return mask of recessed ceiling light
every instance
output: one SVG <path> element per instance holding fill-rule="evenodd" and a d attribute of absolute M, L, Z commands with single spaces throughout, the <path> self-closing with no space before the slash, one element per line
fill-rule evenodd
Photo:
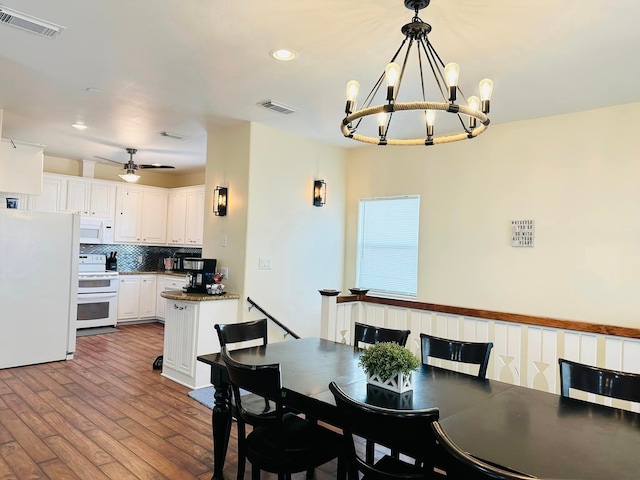
<path fill-rule="evenodd" d="M 84 124 L 79 122 L 72 124 L 72 128 L 73 127 L 79 130 L 83 130 L 87 128 L 88 127 Z"/>
<path fill-rule="evenodd" d="M 276 59 L 282 61 L 289 61 L 294 59 L 298 55 L 295 51 L 288 49 L 275 49 L 270 52 L 271 56 Z"/>

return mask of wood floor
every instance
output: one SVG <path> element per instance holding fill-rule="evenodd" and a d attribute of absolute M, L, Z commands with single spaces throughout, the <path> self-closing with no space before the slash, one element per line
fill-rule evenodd
<path fill-rule="evenodd" d="M 159 372 L 152 369 L 153 360 L 163 352 L 163 326 L 158 323 L 118 327 L 118 333 L 79 337 L 74 360 L 0 370 L 0 479 L 71 479 L 88 480 L 171 479 L 210 479 L 212 474 L 211 410 L 187 396 L 189 389 L 162 377 Z M 234 425 L 224 472 L 226 480 L 236 477 L 236 439 Z M 335 478 L 335 461 L 316 470 L 316 478 L 320 480 Z M 263 472 L 262 479 L 278 478 Z M 244 478 L 250 478 L 250 463 Z M 303 472 L 293 478 L 306 478 Z"/>

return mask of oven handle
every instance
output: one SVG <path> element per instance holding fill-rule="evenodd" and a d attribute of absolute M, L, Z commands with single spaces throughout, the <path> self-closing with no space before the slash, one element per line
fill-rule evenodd
<path fill-rule="evenodd" d="M 113 292 L 107 292 L 103 293 L 78 293 L 78 299 L 89 299 L 104 298 L 117 297 L 117 293 Z"/>
<path fill-rule="evenodd" d="M 118 275 L 108 274 L 109 275 L 99 274 L 90 274 L 88 275 L 83 273 L 78 276 L 79 281 L 86 280 L 96 280 L 101 279 L 116 280 L 118 279 Z"/>

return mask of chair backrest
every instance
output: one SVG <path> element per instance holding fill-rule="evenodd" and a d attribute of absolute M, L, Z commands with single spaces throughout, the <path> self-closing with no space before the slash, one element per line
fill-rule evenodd
<path fill-rule="evenodd" d="M 443 460 L 442 466 L 446 469 L 446 478 L 450 480 L 466 480 L 470 479 L 477 480 L 489 479 L 496 480 L 529 480 L 537 477 L 522 473 L 517 472 L 479 459 L 460 449 L 448 436 L 438 421 L 436 421 L 431 424 L 432 431 L 442 453 L 441 460 Z M 472 428 L 472 424 L 468 427 Z"/>
<path fill-rule="evenodd" d="M 333 394 L 338 408 L 346 444 L 350 474 L 349 478 L 356 478 L 355 470 L 362 472 L 367 476 L 402 479 L 415 478 L 431 478 L 428 474 L 433 471 L 436 449 L 436 444 L 429 425 L 440 417 L 438 408 L 433 408 L 421 410 L 399 410 L 380 407 L 359 402 L 345 394 L 335 382 L 330 382 L 329 389 Z M 375 466 L 357 453 L 353 435 L 367 439 L 378 444 L 420 460 L 424 462 L 423 477 L 400 472 L 396 475 L 384 474 L 376 470 Z"/>
<path fill-rule="evenodd" d="M 382 342 L 394 342 L 399 344 L 404 347 L 410 334 L 410 330 L 402 330 L 379 327 L 369 325 L 356 322 L 354 326 L 353 344 L 355 350 L 361 350 L 367 346 Z"/>
<path fill-rule="evenodd" d="M 260 425 L 270 423 L 282 417 L 283 407 L 281 400 L 281 373 L 279 364 L 255 365 L 244 364 L 236 361 L 231 357 L 227 348 L 223 347 L 221 351 L 221 357 L 227 368 L 233 391 L 233 399 L 238 413 L 246 423 L 253 425 Z M 276 408 L 272 415 L 265 416 L 265 410 L 253 411 L 249 408 L 244 408 L 240 389 L 245 390 L 264 398 L 275 402 Z"/>
<path fill-rule="evenodd" d="M 583 364 L 560 358 L 559 360 L 561 387 L 561 395 L 569 398 L 570 388 L 614 398 L 636 402 L 640 402 L 640 374 L 636 374 L 590 366 Z"/>
<path fill-rule="evenodd" d="M 423 364 L 428 364 L 428 357 L 465 363 L 479 365 L 479 371 L 477 376 L 480 378 L 486 378 L 486 374 L 493 342 L 473 342 L 461 341 L 446 339 L 421 333 L 421 356 Z"/>
<path fill-rule="evenodd" d="M 214 327 L 216 329 L 221 347 L 227 346 L 232 344 L 254 340 L 262 340 L 262 345 L 266 345 L 268 340 L 267 333 L 267 319 L 262 319 L 247 322 L 224 324 L 215 324 Z"/>

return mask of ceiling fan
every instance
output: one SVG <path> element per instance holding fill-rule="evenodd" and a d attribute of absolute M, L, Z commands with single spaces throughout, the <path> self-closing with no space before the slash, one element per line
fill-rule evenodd
<path fill-rule="evenodd" d="M 151 169 L 155 168 L 166 169 L 171 169 L 175 168 L 174 166 L 159 164 L 142 164 L 138 165 L 133 162 L 133 156 L 138 150 L 134 148 L 126 148 L 127 153 L 130 155 L 129 161 L 125 164 L 109 159 L 102 157 L 97 156 L 95 157 L 112 163 L 123 165 L 125 170 L 126 170 L 126 174 L 120 174 L 119 176 L 124 180 L 128 182 L 133 182 L 137 181 L 141 177 L 135 173 L 139 169 Z"/>

